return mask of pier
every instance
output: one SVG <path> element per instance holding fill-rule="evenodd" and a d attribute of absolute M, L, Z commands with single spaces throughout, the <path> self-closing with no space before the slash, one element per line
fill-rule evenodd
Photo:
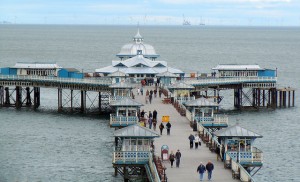
<path fill-rule="evenodd" d="M 199 181 L 199 175 L 196 171 L 201 161 L 205 165 L 209 160 L 214 164 L 213 181 L 228 182 L 237 179 L 241 181 L 254 182 L 253 176 L 263 167 L 263 152 L 252 145 L 254 140 L 263 136 L 236 125 L 230 126 L 230 119 L 225 115 L 219 115 L 219 105 L 224 98 L 221 93 L 226 90 L 232 91 L 234 107 L 239 110 L 252 109 L 259 110 L 263 108 L 272 109 L 295 106 L 295 90 L 289 87 L 277 88 L 277 70 L 261 68 L 257 65 L 217 65 L 211 74 L 189 75 L 178 69 L 169 67 L 166 61 L 157 61 L 159 56 L 151 45 L 143 44 L 143 38 L 139 32 L 133 37 L 134 43 L 124 45 L 117 56 L 120 60 L 112 61 L 112 65 L 97 69 L 90 75 L 86 76 L 73 68 L 62 68 L 55 64 L 16 64 L 13 68 L 0 68 L 0 107 L 14 107 L 18 109 L 29 107 L 36 109 L 44 102 L 41 100 L 42 88 L 57 90 L 57 111 L 62 111 L 86 113 L 91 110 L 110 113 L 109 126 L 115 129 L 114 136 L 115 142 L 112 160 L 115 175 L 121 175 L 125 181 L 135 180 L 157 182 L 166 182 Z M 178 149 L 182 155 L 180 167 L 171 168 L 168 157 L 172 150 L 175 154 Z M 202 145 L 197 149 L 190 149 L 188 136 L 192 134 L 200 136 Z M 158 113 L 156 131 L 152 128 L 148 128 L 149 111 L 153 112 L 155 109 Z M 163 117 L 167 117 L 172 126 L 170 136 L 166 131 L 166 124 L 162 135 L 159 134 L 159 125 L 163 122 Z M 152 103 L 149 97 L 149 90 L 156 90 L 157 94 L 152 94 Z M 143 88 L 143 94 L 138 94 L 137 88 Z M 140 116 L 143 109 L 146 113 L 146 117 Z M 161 155 L 161 149 L 164 149 L 166 155 Z"/>

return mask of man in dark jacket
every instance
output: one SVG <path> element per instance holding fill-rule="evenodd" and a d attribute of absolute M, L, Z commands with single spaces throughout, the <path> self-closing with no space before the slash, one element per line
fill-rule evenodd
<path fill-rule="evenodd" d="M 197 169 L 197 171 L 200 175 L 200 181 L 203 181 L 203 176 L 206 170 L 206 169 L 202 162 L 200 162 L 200 164 Z"/>
<path fill-rule="evenodd" d="M 157 120 L 157 111 L 155 109 L 153 112 L 153 119 Z"/>
<path fill-rule="evenodd" d="M 190 149 L 194 148 L 193 147 L 193 144 L 195 139 L 194 135 L 190 134 L 190 136 L 188 138 L 190 142 Z"/>
<path fill-rule="evenodd" d="M 206 163 L 206 169 L 208 172 L 208 180 L 211 180 L 212 176 L 212 172 L 214 168 L 214 166 L 212 162 L 211 161 L 208 161 L 207 165 Z"/>
<path fill-rule="evenodd" d="M 178 149 L 175 155 L 176 159 L 176 167 L 180 168 L 179 167 L 180 163 L 181 153 L 179 150 L 180 149 Z"/>
<path fill-rule="evenodd" d="M 170 134 L 171 125 L 169 121 L 166 125 L 167 129 L 167 135 L 171 135 Z"/>

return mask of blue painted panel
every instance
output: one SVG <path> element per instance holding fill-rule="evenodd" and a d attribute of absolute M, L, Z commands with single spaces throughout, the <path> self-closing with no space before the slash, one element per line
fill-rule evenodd
<path fill-rule="evenodd" d="M 9 68 L 1 68 L 0 70 L 0 74 L 5 75 L 9 75 Z"/>
<path fill-rule="evenodd" d="M 65 78 L 77 78 L 82 79 L 83 77 L 83 73 L 73 72 L 69 72 L 69 71 L 65 69 L 62 69 L 58 71 L 58 77 Z"/>
<path fill-rule="evenodd" d="M 67 78 L 69 77 L 68 73 L 70 72 L 66 71 L 68 70 L 62 69 L 58 71 L 58 77 Z"/>
<path fill-rule="evenodd" d="M 5 67 L 7 68 L 0 68 L 0 74 L 5 75 L 17 75 L 17 69 L 15 68 L 11 68 Z"/>
<path fill-rule="evenodd" d="M 276 71 L 275 70 L 267 69 L 265 70 L 259 70 L 258 72 L 258 76 L 261 77 L 275 77 L 276 75 Z"/>

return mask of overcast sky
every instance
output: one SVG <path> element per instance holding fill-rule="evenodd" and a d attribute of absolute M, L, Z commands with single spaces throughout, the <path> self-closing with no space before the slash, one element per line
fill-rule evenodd
<path fill-rule="evenodd" d="M 198 25 L 201 23 L 208 25 L 248 25 L 277 26 L 300 26 L 300 0 L 143 0 L 139 1 L 135 0 L 109 0 L 105 1 L 97 0 L 0 0 L 0 22 L 7 21 L 12 23 L 31 24 L 108 24 L 112 25 L 123 24 L 137 25 L 138 21 L 141 25 L 181 25 L 184 18 L 193 25 Z"/>

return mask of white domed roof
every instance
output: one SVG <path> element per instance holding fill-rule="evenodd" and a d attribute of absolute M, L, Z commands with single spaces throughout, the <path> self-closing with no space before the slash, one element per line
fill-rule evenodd
<path fill-rule="evenodd" d="M 140 44 L 133 43 L 131 44 L 127 44 L 122 47 L 120 53 L 117 54 L 120 55 L 125 55 L 127 56 L 131 55 L 133 56 L 137 55 L 137 51 L 140 50 L 141 50 L 143 55 L 147 56 L 147 55 L 151 56 L 149 55 L 157 56 L 156 52 L 155 51 L 154 47 L 148 44 L 138 43 Z"/>
<path fill-rule="evenodd" d="M 154 59 L 160 56 L 157 54 L 156 53 L 154 47 L 148 44 L 144 44 L 143 42 L 143 38 L 140 34 L 138 29 L 138 31 L 137 33 L 133 38 L 134 43 L 127 44 L 122 47 L 120 52 L 117 55 L 117 57 L 129 57 L 129 58 L 137 55 L 138 54 L 138 50 L 143 52 L 141 54 L 145 57 L 152 58 Z"/>

